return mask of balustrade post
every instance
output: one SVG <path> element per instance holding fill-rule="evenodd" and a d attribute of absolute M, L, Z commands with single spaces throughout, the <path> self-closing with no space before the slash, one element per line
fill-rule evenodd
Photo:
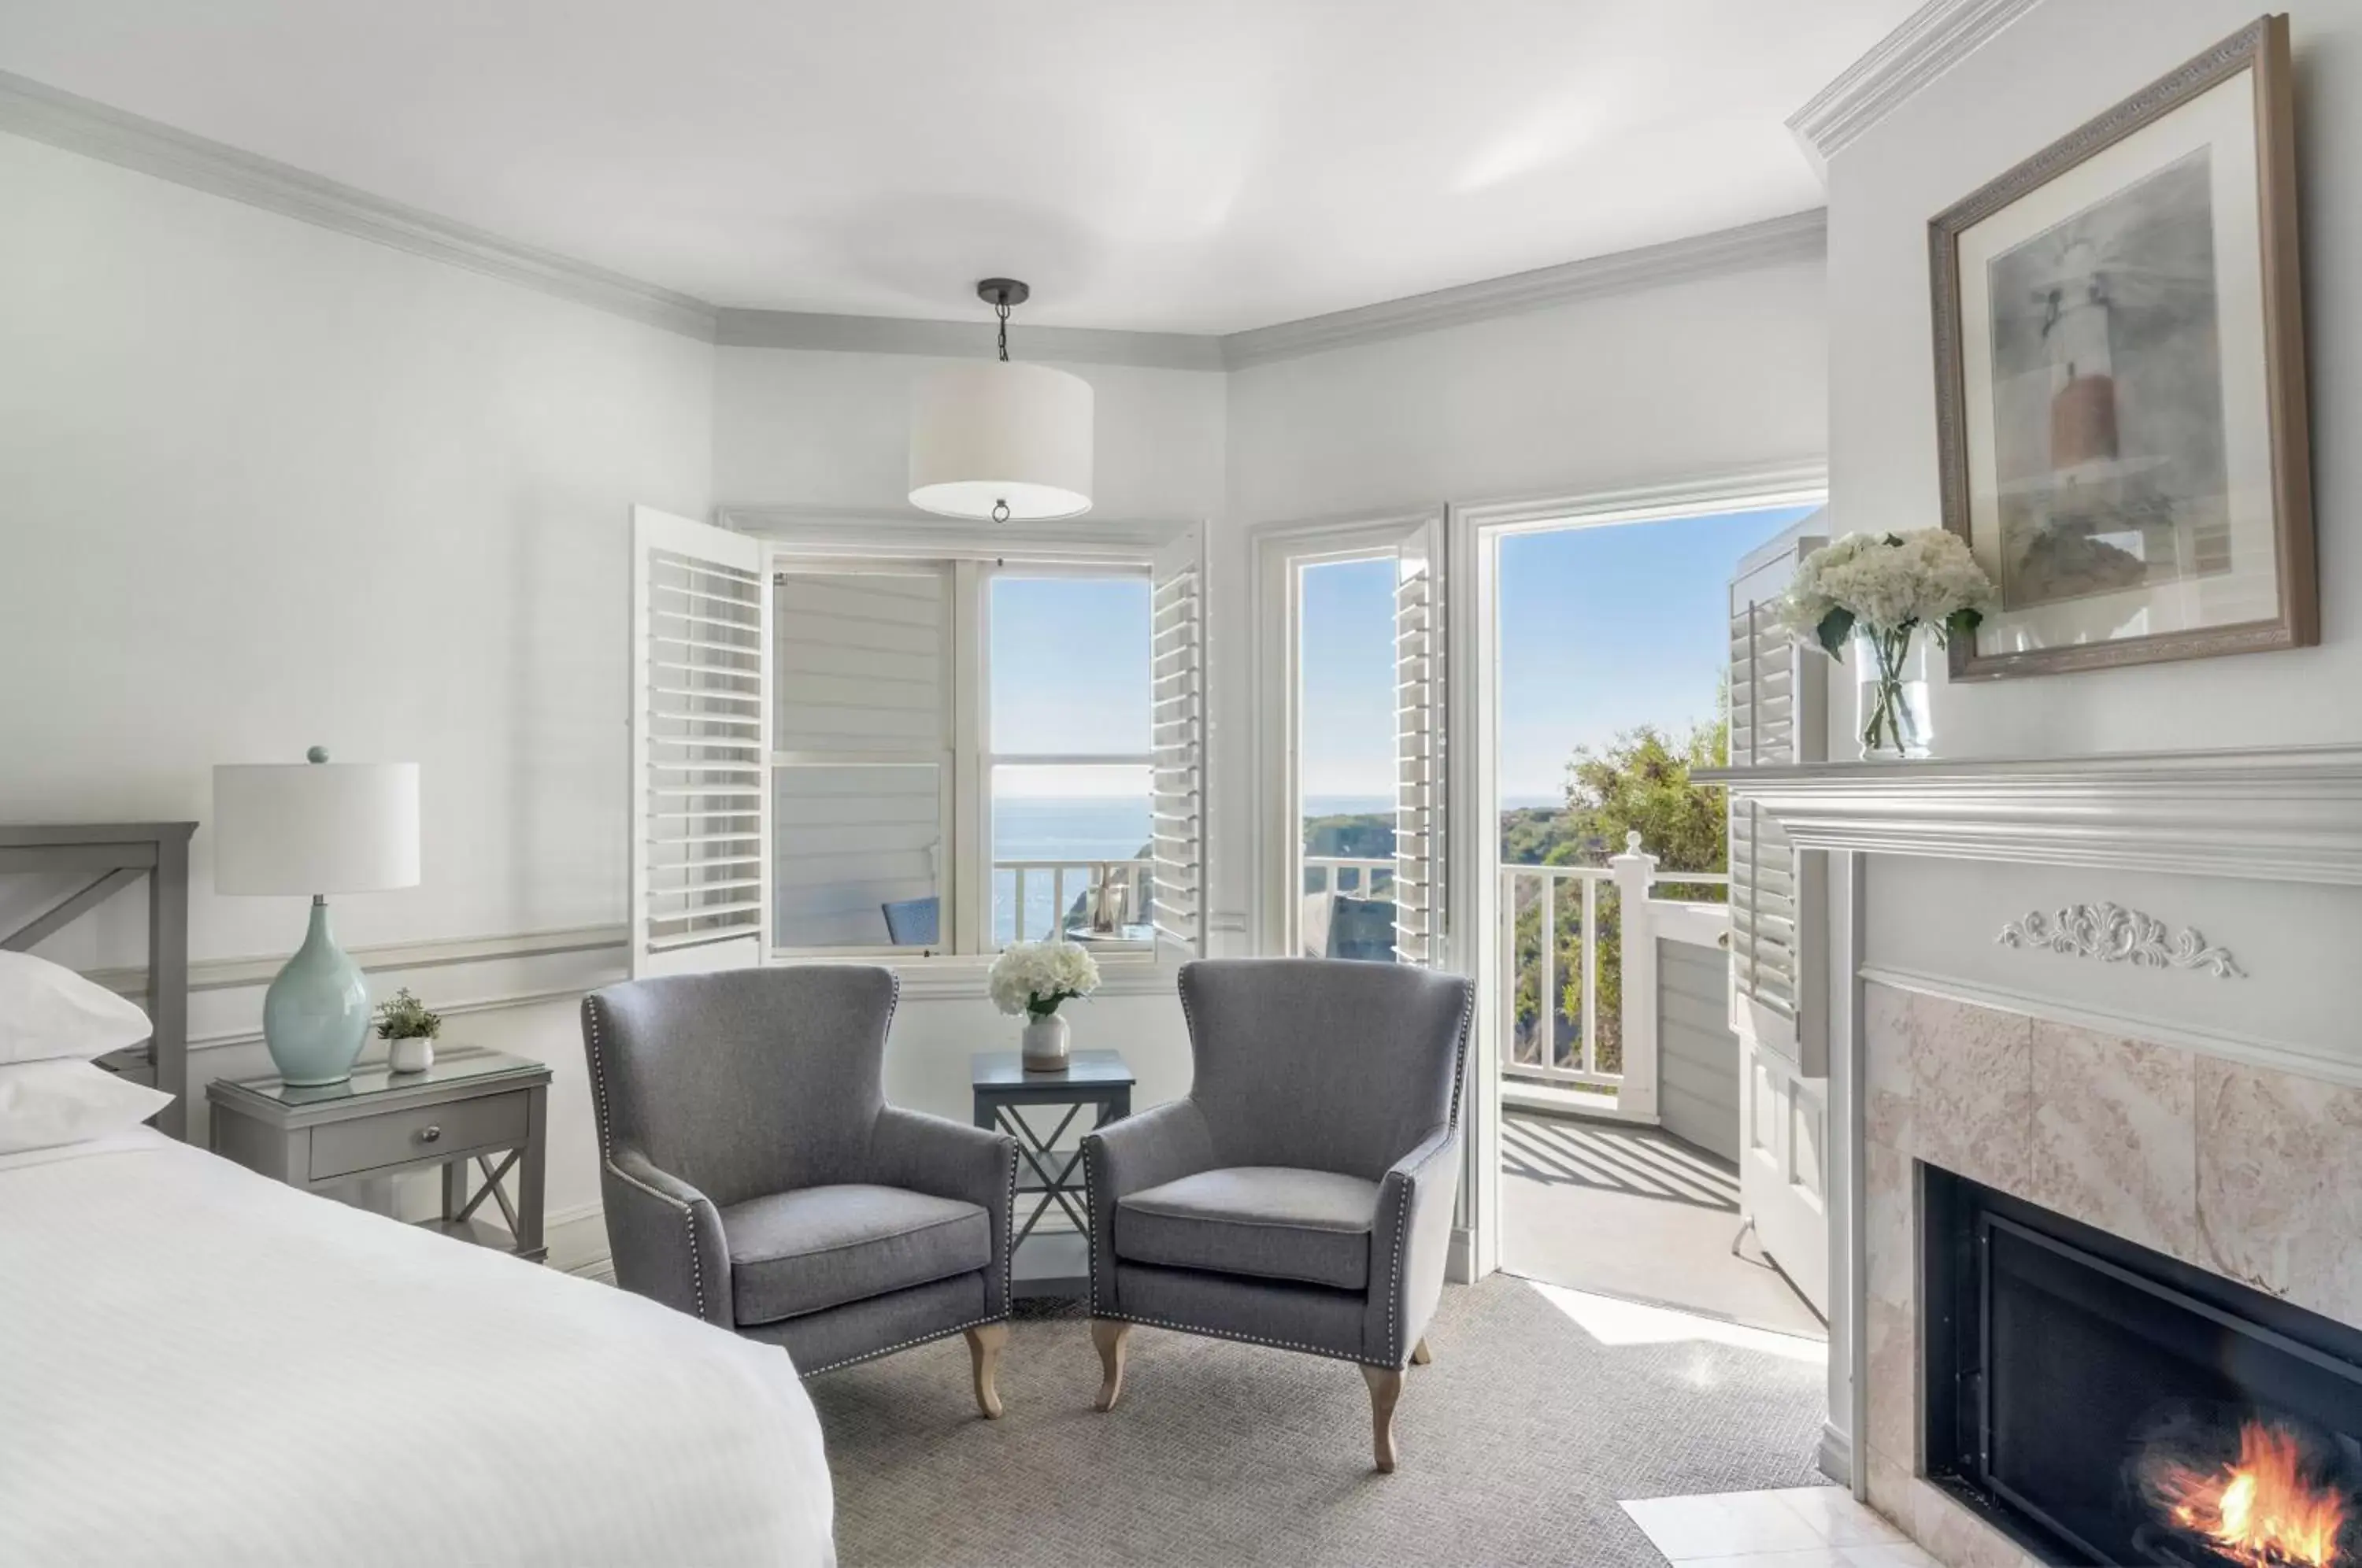
<path fill-rule="evenodd" d="M 1659 1112 L 1659 950 L 1650 897 L 1658 860 L 1642 851 L 1640 833 L 1628 832 L 1625 854 L 1609 861 L 1618 893 L 1620 936 L 1620 1010 L 1623 1075 L 1617 1096 L 1618 1111 L 1626 1116 L 1656 1121 Z"/>

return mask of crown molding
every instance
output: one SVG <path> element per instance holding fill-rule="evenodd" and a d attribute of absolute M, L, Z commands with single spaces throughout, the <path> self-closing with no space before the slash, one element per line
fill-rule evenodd
<path fill-rule="evenodd" d="M 0 130 L 287 216 L 465 269 L 721 347 L 963 358 L 978 353 L 989 325 L 977 321 L 850 315 L 723 307 L 385 198 L 15 74 L 0 72 Z M 1218 372 L 1528 312 L 1573 301 L 1826 256 L 1826 213 L 1816 209 L 1761 222 L 1223 336 L 1031 326 L 1022 332 L 1029 357 L 1050 361 Z M 2001 7 L 2005 0 L 1981 0 L 1982 9 Z"/>
<path fill-rule="evenodd" d="M 1807 848 L 2029 864 L 2081 866 L 2261 880 L 2362 887 L 2362 745 L 2331 745 L 2279 749 L 2105 755 L 2088 757 L 1810 765 L 1702 771 L 1694 776 L 1768 810 L 1795 844 Z"/>
<path fill-rule="evenodd" d="M 1827 251 L 1827 211 L 1817 208 L 1756 223 L 1229 335 L 1221 339 L 1224 364 L 1231 368 L 1251 366 L 1541 309 L 1558 304 L 1793 261 L 1820 260 Z"/>
<path fill-rule="evenodd" d="M 719 312 L 715 340 L 720 347 L 963 358 L 975 358 L 990 348 L 991 322 L 790 312 L 725 307 Z M 1226 369 L 1221 338 L 1202 335 L 1052 326 L 1020 323 L 1017 329 L 1023 358 L 1032 361 L 1112 365 L 1218 372 Z"/>
<path fill-rule="evenodd" d="M 0 71 L 0 130 L 352 236 L 389 246 L 704 341 L 714 337 L 716 310 L 702 301 L 386 199 L 263 157 Z"/>
<path fill-rule="evenodd" d="M 1826 181 L 1828 159 L 1893 111 L 1899 105 L 2035 6 L 2041 0 L 1930 0 L 1804 105 L 1785 122 Z"/>

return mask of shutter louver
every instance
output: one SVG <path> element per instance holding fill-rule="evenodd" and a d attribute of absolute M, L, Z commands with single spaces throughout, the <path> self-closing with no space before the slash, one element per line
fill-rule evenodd
<path fill-rule="evenodd" d="M 1203 536 L 1194 529 L 1159 552 L 1153 569 L 1151 627 L 1153 919 L 1158 945 L 1193 957 L 1202 951 L 1203 778 Z"/>
<path fill-rule="evenodd" d="M 759 541 L 643 508 L 635 510 L 633 768 L 633 973 L 668 973 L 760 963 L 767 924 L 768 605 L 760 571 Z"/>
<path fill-rule="evenodd" d="M 1805 949 L 1806 935 L 1823 928 L 1822 867 L 1795 850 L 1775 820 L 1756 802 L 1733 801 L 1728 807 L 1732 1025 L 1745 1038 L 1797 1063 L 1824 1050 L 1818 1004 L 1823 984 Z M 1825 541 L 1814 536 L 1782 541 L 1776 554 L 1752 559 L 1730 586 L 1729 762 L 1735 767 L 1778 766 L 1818 760 L 1826 754 L 1826 665 L 1820 655 L 1798 644 L 1777 620 L 1778 602 L 1803 556 Z"/>
<path fill-rule="evenodd" d="M 1398 549 L 1396 599 L 1396 797 L 1394 884 L 1396 958 L 1400 963 L 1435 966 L 1444 959 L 1440 896 L 1443 884 L 1444 813 L 1441 703 L 1443 691 L 1442 598 L 1439 583 L 1440 525 L 1432 520 L 1420 525 Z"/>

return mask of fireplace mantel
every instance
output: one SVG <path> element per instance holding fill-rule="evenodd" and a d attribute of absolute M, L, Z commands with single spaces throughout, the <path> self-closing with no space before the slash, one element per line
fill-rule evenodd
<path fill-rule="evenodd" d="M 2252 879 L 2362 886 L 2362 745 L 2257 750 L 2112 754 L 2076 758 L 1940 760 L 1897 763 L 1821 764 L 1698 771 L 1694 779 L 1727 786 L 1737 799 L 1760 803 L 1800 846 L 1824 850 L 2036 864 L 2104 867 Z"/>

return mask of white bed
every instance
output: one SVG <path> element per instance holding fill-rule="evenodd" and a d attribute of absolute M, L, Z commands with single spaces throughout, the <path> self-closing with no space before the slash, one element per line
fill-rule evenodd
<path fill-rule="evenodd" d="M 814 1412 L 788 1358 L 640 1298 L 290 1189 L 146 1129 L 114 1138 L 0 1158 L 0 1563 L 34 1565 L 510 1564 L 831 1563 L 833 1494 Z"/>

